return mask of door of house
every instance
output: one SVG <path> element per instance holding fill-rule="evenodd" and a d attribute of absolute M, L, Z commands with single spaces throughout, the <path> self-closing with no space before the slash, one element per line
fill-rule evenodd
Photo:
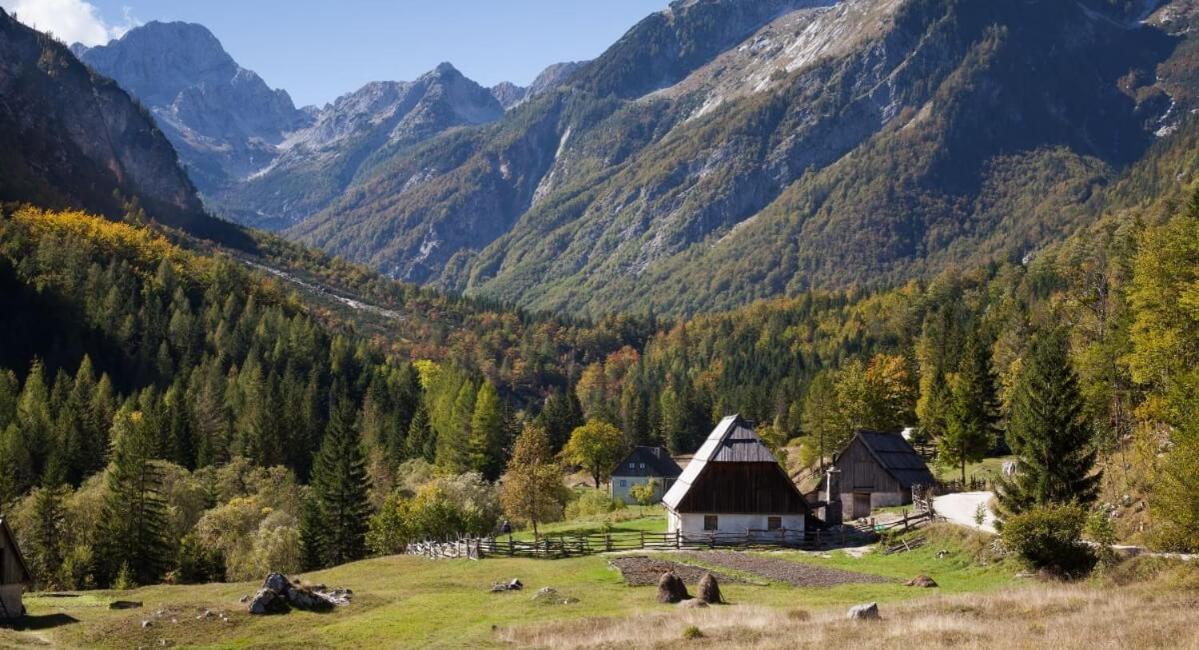
<path fill-rule="evenodd" d="M 867 492 L 855 492 L 853 495 L 853 503 L 852 518 L 857 519 L 870 516 L 871 510 L 871 494 Z"/>

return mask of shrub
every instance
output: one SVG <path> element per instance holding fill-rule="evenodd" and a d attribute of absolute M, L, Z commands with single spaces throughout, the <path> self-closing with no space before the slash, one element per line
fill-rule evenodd
<path fill-rule="evenodd" d="M 1066 577 L 1078 577 L 1086 574 L 1093 567 L 1095 559 L 1090 550 L 1080 542 L 1082 532 L 1087 520 L 1087 511 L 1076 505 L 1038 507 L 1008 518 L 1003 525 L 1002 538 L 1006 547 L 1017 555 L 1030 567 Z"/>
<path fill-rule="evenodd" d="M 181 539 L 176 558 L 177 567 L 174 574 L 175 582 L 186 584 L 206 583 L 223 581 L 225 577 L 225 560 L 224 555 L 219 548 L 208 547 L 194 534 L 188 534 Z"/>
<path fill-rule="evenodd" d="M 499 508 L 494 487 L 475 472 L 459 476 L 438 478 L 420 488 L 414 497 L 407 497 L 402 490 L 398 490 L 388 497 L 379 513 L 371 518 L 367 539 L 368 546 L 375 552 L 381 554 L 402 553 L 409 542 L 428 539 L 444 540 L 463 535 L 483 536 L 493 531 L 499 516 Z"/>
<path fill-rule="evenodd" d="M 566 519 L 574 519 L 607 514 L 625 507 L 623 501 L 613 499 L 605 492 L 598 490 L 587 490 L 566 506 Z"/>
<path fill-rule="evenodd" d="M 699 639 L 704 637 L 704 635 L 700 629 L 696 626 L 692 625 L 684 629 L 682 635 L 684 639 L 689 640 Z"/>
<path fill-rule="evenodd" d="M 629 491 L 630 495 L 642 506 L 648 506 L 653 505 L 658 485 L 658 481 L 651 478 L 649 481 L 632 486 Z"/>

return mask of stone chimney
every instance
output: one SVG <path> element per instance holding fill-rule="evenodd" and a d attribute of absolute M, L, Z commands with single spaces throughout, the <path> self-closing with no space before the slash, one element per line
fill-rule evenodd
<path fill-rule="evenodd" d="M 824 510 L 824 522 L 830 526 L 838 526 L 842 524 L 843 516 L 843 508 L 839 483 L 841 471 L 833 465 L 826 471 L 826 486 L 824 496 L 825 505 Z"/>

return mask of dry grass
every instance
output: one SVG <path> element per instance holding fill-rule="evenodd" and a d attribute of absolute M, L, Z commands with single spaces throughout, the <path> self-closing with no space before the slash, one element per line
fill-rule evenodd
<path fill-rule="evenodd" d="M 1149 586 L 1113 589 L 1093 585 L 1031 584 L 994 593 L 935 598 L 882 606 L 883 621 L 872 623 L 846 621 L 843 608 L 805 615 L 802 611 L 750 606 L 716 607 L 620 618 L 565 622 L 502 631 L 504 640 L 520 646 L 563 648 L 602 648 L 741 647 L 748 648 L 867 647 L 898 648 L 1085 648 L 1092 650 L 1111 648 L 1199 648 L 1199 630 L 1192 624 L 1199 593 L 1187 590 L 1160 591 Z M 693 626 L 702 632 L 703 638 L 684 639 L 684 630 Z"/>

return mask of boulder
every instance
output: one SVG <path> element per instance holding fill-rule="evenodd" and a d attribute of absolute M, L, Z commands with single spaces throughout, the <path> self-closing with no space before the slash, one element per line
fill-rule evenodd
<path fill-rule="evenodd" d="M 705 608 L 709 607 L 709 604 L 699 598 L 691 598 L 679 602 L 677 607 L 684 608 Z"/>
<path fill-rule="evenodd" d="M 924 588 L 934 588 L 940 586 L 932 578 L 925 575 L 919 575 L 905 583 L 906 586 Z"/>
<path fill-rule="evenodd" d="M 263 585 L 263 589 L 269 589 L 279 594 L 285 595 L 291 585 L 290 581 L 283 575 L 279 573 L 271 573 L 266 578 Z"/>
<path fill-rule="evenodd" d="M 491 591 L 494 593 L 512 591 L 519 591 L 523 589 L 523 583 L 518 579 L 514 579 L 504 583 L 497 583 L 492 586 Z"/>
<path fill-rule="evenodd" d="M 658 582 L 657 593 L 657 600 L 659 603 L 674 604 L 690 598 L 682 579 L 672 572 L 663 573 Z"/>
<path fill-rule="evenodd" d="M 847 611 L 847 619 L 852 620 L 878 620 L 880 617 L 877 603 L 871 603 L 853 606 Z"/>
<path fill-rule="evenodd" d="M 699 583 L 698 590 L 698 599 L 707 604 L 720 604 L 723 602 L 719 586 L 717 580 L 713 574 L 709 572 L 703 575 Z"/>
<path fill-rule="evenodd" d="M 287 613 L 290 609 L 287 598 L 281 594 L 271 589 L 265 587 L 256 593 L 249 603 L 249 613 L 253 615 L 263 615 Z"/>
<path fill-rule="evenodd" d="M 334 608 L 336 603 L 326 595 L 320 592 L 310 588 L 298 587 L 292 587 L 287 592 L 286 597 L 289 604 L 300 609 L 310 611 L 328 611 Z"/>

